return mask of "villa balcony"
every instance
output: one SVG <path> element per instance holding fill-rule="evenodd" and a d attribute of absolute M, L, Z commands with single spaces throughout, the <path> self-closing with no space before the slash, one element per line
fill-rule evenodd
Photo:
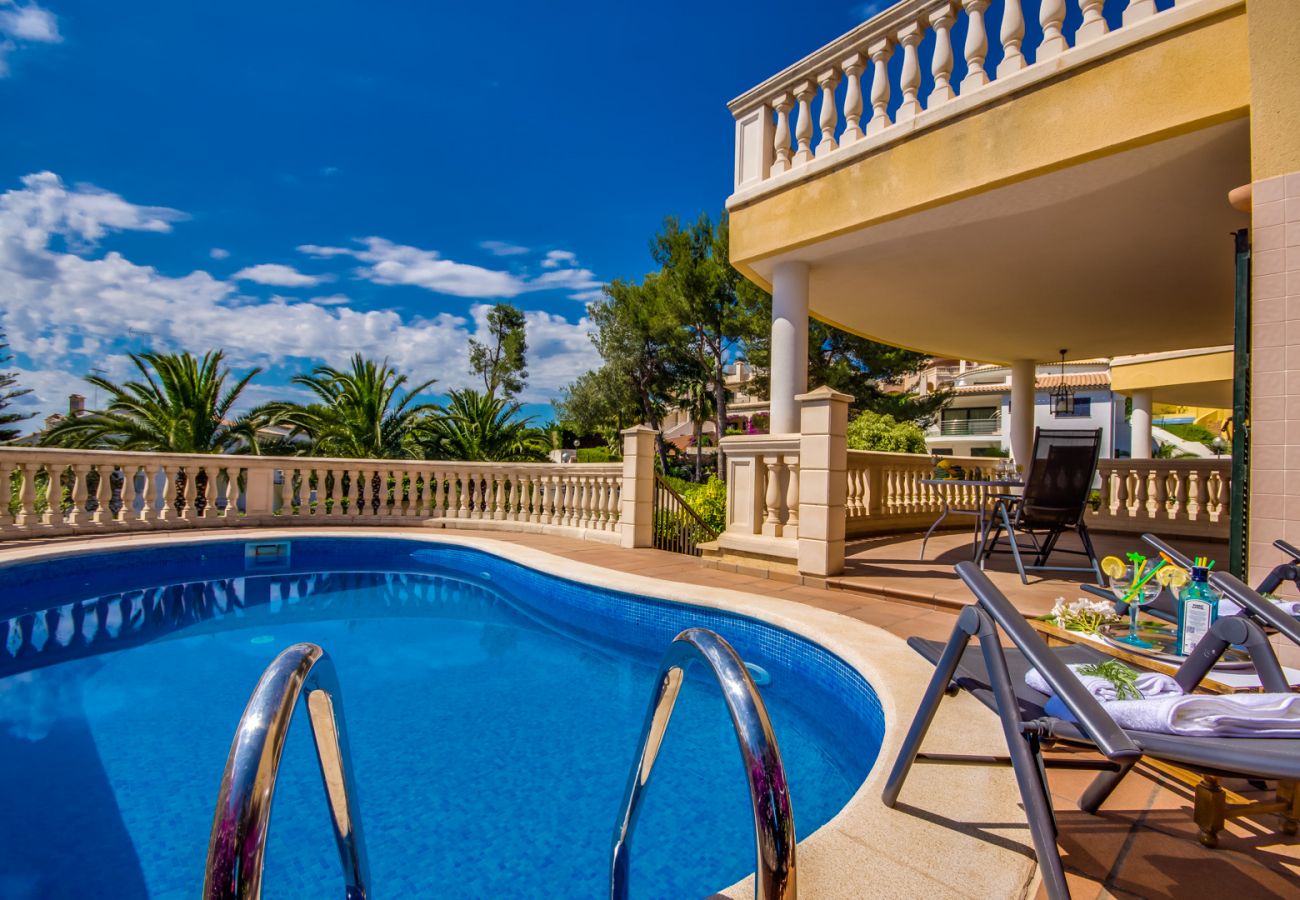
<path fill-rule="evenodd" d="M 1064 345 L 1075 359 L 1223 344 L 1232 327 L 1233 253 L 1227 235 L 1250 221 L 1227 202 L 1228 191 L 1250 181 L 1250 84 L 1245 5 L 1241 0 L 1134 0 L 1106 18 L 1100 1 L 1056 0 L 1030 6 L 1038 21 L 1027 21 L 1020 0 L 903 0 L 741 95 L 729 105 L 736 121 L 735 190 L 730 198 L 732 262 L 756 282 L 785 293 L 780 270 L 804 293 L 809 314 L 853 332 L 941 356 L 1007 363 L 1019 359 L 1052 360 Z M 1115 327 L 1130 318 L 1136 297 L 1158 329 Z"/>
<path fill-rule="evenodd" d="M 981 437 L 996 436 L 1001 434 L 1001 419 L 997 417 L 981 419 L 960 419 L 941 421 L 930 429 L 929 434 L 933 436 L 948 437 Z"/>

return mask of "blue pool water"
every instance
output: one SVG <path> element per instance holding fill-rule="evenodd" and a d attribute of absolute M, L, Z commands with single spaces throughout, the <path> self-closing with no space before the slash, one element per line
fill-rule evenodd
<path fill-rule="evenodd" d="M 200 888 L 215 797 L 235 726 L 259 674 L 278 652 L 296 641 L 314 641 L 330 652 L 340 676 L 375 897 L 576 898 L 605 896 L 611 834 L 659 659 L 673 635 L 692 624 L 715 629 L 771 677 L 762 690 L 787 768 L 799 837 L 806 837 L 843 807 L 874 763 L 882 732 L 880 705 L 871 688 L 837 658 L 804 639 L 746 617 L 597 589 L 471 549 L 407 540 L 310 538 L 291 541 L 288 559 L 250 560 L 243 539 L 72 557 L 0 570 L 0 898 L 194 898 Z M 698 676 L 682 691 L 633 842 L 633 897 L 704 897 L 753 870 L 752 819 L 735 739 L 716 685 Z M 264 897 L 325 897 L 339 891 L 339 871 L 308 728 L 299 715 L 290 734 L 275 797 Z"/>

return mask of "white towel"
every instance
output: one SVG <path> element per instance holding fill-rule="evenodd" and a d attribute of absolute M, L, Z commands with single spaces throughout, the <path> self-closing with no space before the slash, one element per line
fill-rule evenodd
<path fill-rule="evenodd" d="M 1218 605 L 1218 616 L 1223 617 L 1237 615 L 1242 611 L 1242 607 L 1227 597 L 1222 597 Z M 1300 601 L 1274 600 L 1270 601 L 1281 611 L 1288 615 L 1295 616 L 1300 616 Z"/>
<path fill-rule="evenodd" d="M 1173 677 L 1160 673 L 1139 671 L 1135 685 L 1143 698 L 1149 698 L 1182 695 L 1183 691 Z M 1081 665 L 1068 665 L 1069 669 L 1091 694 L 1101 701 L 1115 701 L 1118 697 L 1117 687 L 1108 680 L 1099 676 L 1081 675 L 1078 670 Z M 1055 693 L 1035 667 L 1026 672 L 1025 683 L 1033 689 L 1050 696 Z"/>
<path fill-rule="evenodd" d="M 1104 707 L 1120 727 L 1127 729 L 1190 736 L 1300 738 L 1300 694 L 1286 693 L 1257 694 L 1241 693 L 1229 695 L 1192 694 L 1151 699 L 1105 702 Z"/>

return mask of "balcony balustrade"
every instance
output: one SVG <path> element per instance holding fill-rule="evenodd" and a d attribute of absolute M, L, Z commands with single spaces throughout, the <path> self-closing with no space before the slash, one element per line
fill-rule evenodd
<path fill-rule="evenodd" d="M 963 437 L 972 436 L 992 436 L 1001 434 L 1001 421 L 999 417 L 979 419 L 957 419 L 940 421 L 937 426 L 937 434 L 941 436 Z"/>
<path fill-rule="evenodd" d="M 994 101 L 1043 79 L 1052 78 L 1229 6 L 1239 5 L 1240 0 L 1177 0 L 1173 6 L 1158 12 L 1155 0 L 1131 0 L 1123 12 L 1121 25 L 1113 31 L 1103 15 L 1103 0 L 1044 0 L 1036 5 L 1017 0 L 1004 0 L 995 34 L 986 20 L 991 0 L 903 0 L 729 103 L 735 122 L 735 204 L 776 189 Z M 1026 43 L 1025 6 L 1037 10 L 1038 24 L 1032 43 Z M 996 67 L 986 66 L 991 41 L 1002 49 Z M 961 46 L 954 46 L 954 30 L 965 34 Z"/>

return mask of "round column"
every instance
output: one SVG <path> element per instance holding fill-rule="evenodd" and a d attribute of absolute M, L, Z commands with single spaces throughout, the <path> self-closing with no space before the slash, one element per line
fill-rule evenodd
<path fill-rule="evenodd" d="M 801 262 L 783 262 L 776 267 L 773 278 L 770 379 L 770 431 L 774 434 L 797 433 L 799 429 L 799 410 L 794 398 L 807 391 L 809 266 Z"/>
<path fill-rule="evenodd" d="M 1131 457 L 1137 459 L 1150 459 L 1152 454 L 1152 408 L 1153 398 L 1151 390 L 1138 390 L 1131 394 L 1132 406 L 1131 423 Z"/>
<path fill-rule="evenodd" d="M 1013 361 L 1011 365 L 1011 384 L 1009 432 L 1012 456 L 1015 462 L 1024 468 L 1027 475 L 1033 442 L 1036 374 L 1036 361 L 1023 359 Z"/>

